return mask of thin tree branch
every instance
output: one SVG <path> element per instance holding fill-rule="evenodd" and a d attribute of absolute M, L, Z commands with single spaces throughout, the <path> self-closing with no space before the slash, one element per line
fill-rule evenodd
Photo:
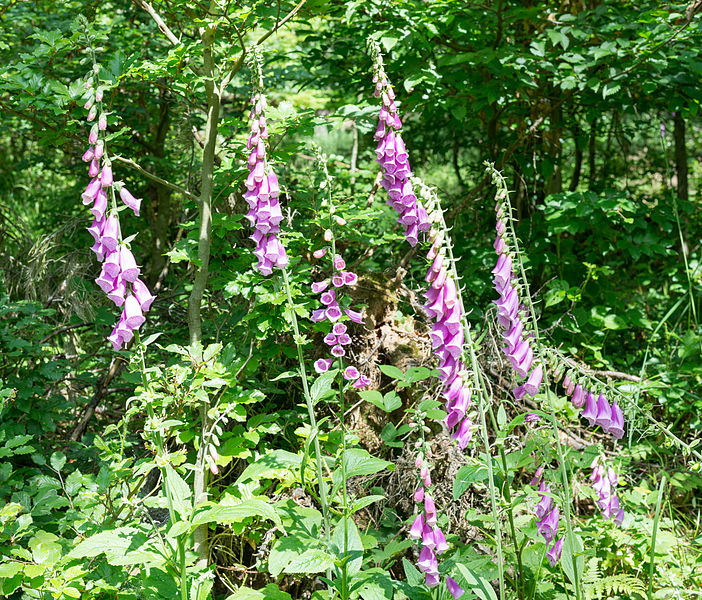
<path fill-rule="evenodd" d="M 121 162 L 131 167 L 143 175 L 164 186 L 180 193 L 192 200 L 199 202 L 199 198 L 184 188 L 161 178 L 144 169 L 133 160 L 118 156 L 113 156 L 110 160 Z"/>

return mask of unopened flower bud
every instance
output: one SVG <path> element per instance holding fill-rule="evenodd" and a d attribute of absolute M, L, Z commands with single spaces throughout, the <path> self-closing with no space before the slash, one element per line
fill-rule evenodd
<path fill-rule="evenodd" d="M 339 216 L 335 216 L 335 220 L 336 222 L 339 226 L 343 226 L 347 224 L 347 221 L 341 217 Z"/>
<path fill-rule="evenodd" d="M 313 256 L 315 259 L 319 259 L 323 257 L 327 252 L 327 248 L 321 248 L 313 252 Z"/>
<path fill-rule="evenodd" d="M 331 230 L 327 229 L 326 231 L 325 229 L 324 235 L 323 237 L 326 242 L 331 242 L 333 238 L 333 233 Z"/>

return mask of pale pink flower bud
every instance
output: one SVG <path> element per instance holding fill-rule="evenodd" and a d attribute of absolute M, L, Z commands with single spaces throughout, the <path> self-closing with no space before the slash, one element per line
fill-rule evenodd
<path fill-rule="evenodd" d="M 319 259 L 323 257 L 327 252 L 327 248 L 322 248 L 313 252 L 313 256 L 315 259 Z"/>
<path fill-rule="evenodd" d="M 331 230 L 327 229 L 324 233 L 324 239 L 326 242 L 330 242 L 333 238 L 333 234 Z"/>
<path fill-rule="evenodd" d="M 99 130 L 103 131 L 106 130 L 107 126 L 107 121 L 106 116 L 103 112 L 99 117 L 98 122 L 98 126 Z"/>

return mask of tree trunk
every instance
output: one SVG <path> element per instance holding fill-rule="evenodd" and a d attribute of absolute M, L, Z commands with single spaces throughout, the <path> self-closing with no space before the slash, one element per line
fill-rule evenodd
<path fill-rule="evenodd" d="M 689 198 L 688 175 L 688 165 L 686 145 L 686 124 L 680 112 L 676 111 L 674 118 L 675 167 L 677 182 L 677 196 L 679 200 L 687 202 Z"/>
<path fill-rule="evenodd" d="M 213 48 L 216 25 L 210 24 L 202 32 L 203 56 L 203 73 L 207 99 L 207 117 L 202 160 L 200 205 L 199 206 L 199 226 L 198 257 L 200 264 L 195 275 L 193 286 L 188 303 L 188 320 L 190 344 L 194 351 L 202 342 L 201 305 L 207 282 L 211 243 L 212 204 L 215 157 L 221 99 L 221 90 L 216 87 Z M 200 413 L 202 432 L 197 456 L 193 482 L 194 506 L 198 506 L 207 500 L 207 469 L 205 465 L 205 455 L 207 448 L 205 436 L 209 429 L 208 402 L 201 402 Z M 197 566 L 207 566 L 208 556 L 207 524 L 198 527 L 194 533 L 195 551 L 198 556 Z"/>
<path fill-rule="evenodd" d="M 591 123 L 588 147 L 588 172 L 589 186 L 591 189 L 595 187 L 596 177 L 596 141 L 598 120 L 596 116 Z"/>
<path fill-rule="evenodd" d="M 562 135 L 562 123 L 563 119 L 562 106 L 559 104 L 552 109 L 550 117 L 549 143 L 548 152 L 549 157 L 553 160 L 553 171 L 546 182 L 544 191 L 546 196 L 555 193 L 561 193 L 563 188 L 562 183 L 562 169 L 561 165 L 562 153 L 562 145 L 561 141 Z"/>
<path fill-rule="evenodd" d="M 569 191 L 572 192 L 576 191 L 580 181 L 582 170 L 582 166 L 584 153 L 580 143 L 580 127 L 576 126 L 573 131 L 574 139 L 575 151 L 573 171 L 569 187 Z"/>

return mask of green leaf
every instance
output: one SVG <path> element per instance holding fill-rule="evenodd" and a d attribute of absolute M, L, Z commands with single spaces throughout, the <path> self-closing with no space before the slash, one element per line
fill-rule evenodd
<path fill-rule="evenodd" d="M 368 475 L 376 473 L 390 467 L 394 467 L 393 463 L 372 456 L 365 450 L 357 448 L 353 448 L 346 451 L 344 458 L 346 473 L 347 477 L 363 475 Z"/>
<path fill-rule="evenodd" d="M 564 541 L 560 563 L 561 567 L 571 583 L 575 582 L 573 559 L 573 554 L 571 550 L 570 538 L 567 534 Z M 575 556 L 575 566 L 577 570 L 577 579 L 581 581 L 584 568 L 583 544 L 577 533 L 573 533 L 573 545 Z"/>
<path fill-rule="evenodd" d="M 250 465 L 243 471 L 236 481 L 236 486 L 251 480 L 257 481 L 266 478 L 283 478 L 288 471 L 299 471 L 302 459 L 299 455 L 283 450 L 275 450 L 266 454 Z"/>
<path fill-rule="evenodd" d="M 368 390 L 366 391 L 361 391 L 359 394 L 362 399 L 368 402 L 381 409 L 381 410 L 385 410 L 385 405 L 384 401 L 383 396 L 379 391 L 375 390 Z"/>
<path fill-rule="evenodd" d="M 322 374 L 315 380 L 310 389 L 310 393 L 312 401 L 315 404 L 331 391 L 331 387 L 338 372 L 338 369 L 332 369 Z"/>
<path fill-rule="evenodd" d="M 353 520 L 347 517 L 346 519 L 342 518 L 334 529 L 332 536 L 330 549 L 336 556 L 339 561 L 346 561 L 348 573 L 353 575 L 359 572 L 361 568 L 363 557 L 363 545 L 357 528 Z M 346 555 L 344 552 L 344 540 L 346 532 L 347 550 Z"/>
<path fill-rule="evenodd" d="M 458 564 L 458 568 L 465 580 L 469 589 L 481 600 L 497 600 L 497 597 L 493 588 L 489 581 L 483 577 L 475 573 L 470 569 L 464 565 Z"/>
<path fill-rule="evenodd" d="M 258 498 L 250 498 L 237 504 L 229 505 L 207 505 L 202 508 L 198 508 L 192 520 L 193 525 L 199 525 L 207 523 L 238 523 L 250 517 L 254 517 L 258 516 L 272 521 L 277 525 L 281 525 L 281 520 L 279 516 L 272 505 L 265 501 Z"/>
<path fill-rule="evenodd" d="M 476 465 L 471 464 L 462 466 L 458 471 L 454 480 L 453 487 L 453 496 L 454 500 L 458 500 L 473 483 L 486 481 L 488 478 L 488 474 L 487 467 L 481 463 Z"/>
<path fill-rule="evenodd" d="M 380 501 L 386 497 L 383 495 L 368 495 L 370 496 L 365 496 L 354 501 L 350 509 L 351 515 L 371 504 Z"/>
<path fill-rule="evenodd" d="M 379 367 L 382 373 L 393 379 L 402 381 L 405 377 L 403 372 L 398 368 L 394 366 L 390 365 L 380 365 Z"/>
<path fill-rule="evenodd" d="M 57 451 L 51 454 L 50 463 L 52 467 L 55 471 L 60 472 L 63 468 L 66 462 L 66 456 L 62 453 Z"/>
<path fill-rule="evenodd" d="M 330 555 L 320 549 L 308 549 L 288 564 L 284 570 L 285 573 L 294 574 L 307 574 L 323 572 L 330 568 L 334 565 L 334 558 Z"/>
<path fill-rule="evenodd" d="M 188 520 L 192 512 L 192 502 L 190 501 L 192 496 L 192 490 L 185 482 L 170 464 L 166 464 L 165 469 L 165 478 L 166 488 L 171 499 L 173 507 L 183 520 Z"/>

